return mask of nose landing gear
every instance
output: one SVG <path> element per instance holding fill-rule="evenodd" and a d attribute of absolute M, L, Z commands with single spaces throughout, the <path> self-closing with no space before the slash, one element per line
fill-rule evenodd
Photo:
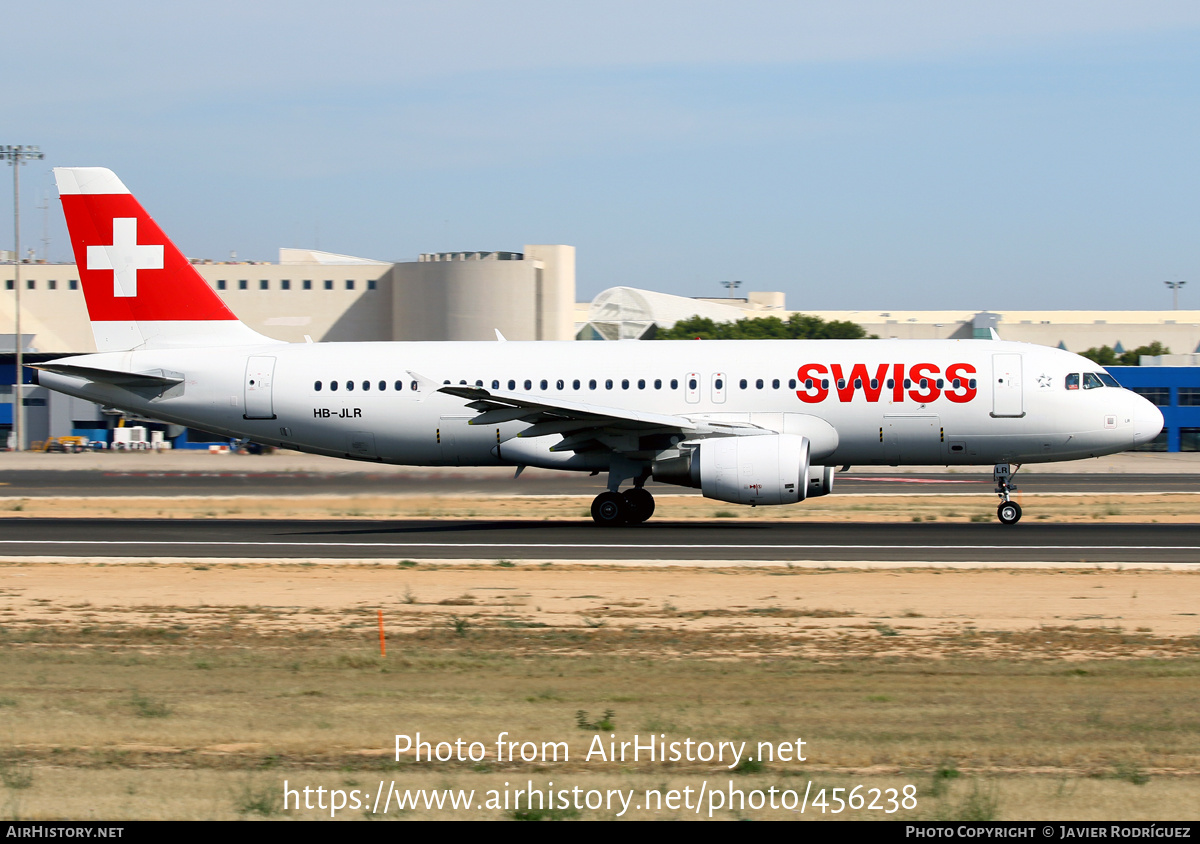
<path fill-rule="evenodd" d="M 1010 493 L 1017 491 L 1017 487 L 1012 483 L 1012 476 L 1019 470 L 1020 464 L 1013 470 L 1008 463 L 1003 464 L 995 464 L 993 476 L 996 486 L 995 492 L 1000 496 L 1001 502 L 997 509 L 997 516 L 1000 522 L 1005 525 L 1014 525 L 1021 519 L 1022 510 L 1019 504 L 1010 500 Z"/>

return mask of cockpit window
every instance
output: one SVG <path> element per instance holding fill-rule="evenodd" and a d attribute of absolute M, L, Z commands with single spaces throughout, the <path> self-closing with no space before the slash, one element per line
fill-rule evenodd
<path fill-rule="evenodd" d="M 1078 390 L 1080 385 L 1080 375 L 1077 373 L 1073 373 L 1066 376 L 1065 385 L 1067 390 Z"/>
<path fill-rule="evenodd" d="M 1105 386 L 1097 373 L 1087 372 L 1089 373 L 1084 373 L 1084 381 L 1083 385 L 1085 390 L 1090 389 L 1099 388 Z"/>
<path fill-rule="evenodd" d="M 1105 386 L 1120 388 L 1121 386 L 1117 380 L 1107 372 L 1101 372 L 1096 374 Z"/>

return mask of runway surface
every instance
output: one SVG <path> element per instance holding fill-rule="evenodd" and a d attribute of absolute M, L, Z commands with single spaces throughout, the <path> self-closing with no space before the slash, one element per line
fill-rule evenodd
<path fill-rule="evenodd" d="M 958 562 L 988 563 L 1049 562 L 1068 564 L 1117 563 L 1200 563 L 1200 525 L 1060 525 L 1025 523 L 1009 528 L 996 524 L 827 524 L 704 522 L 652 522 L 633 528 L 600 528 L 584 521 L 547 522 L 394 520 L 384 521 L 116 520 L 0 518 L 0 558 L 32 556 L 169 558 L 402 559 L 589 560 L 662 560 Z"/>
<path fill-rule="evenodd" d="M 572 473 L 544 474 L 514 480 L 507 471 L 484 473 L 472 469 L 393 472 L 296 472 L 61 470 L 48 471 L 23 469 L 0 472 L 0 496 L 53 497 L 159 495 L 352 495 L 427 494 L 448 495 L 595 495 L 604 489 L 603 478 Z M 1015 480 L 1022 491 L 1034 493 L 1121 493 L 1200 492 L 1200 474 L 1018 474 Z M 835 478 L 835 494 L 991 494 L 993 487 L 990 473 L 875 474 L 852 470 Z M 699 495 L 699 490 L 651 483 L 648 488 L 666 493 Z"/>

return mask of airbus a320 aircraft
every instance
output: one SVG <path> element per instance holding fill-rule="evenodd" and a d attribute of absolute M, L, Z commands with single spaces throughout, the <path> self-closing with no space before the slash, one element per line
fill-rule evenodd
<path fill-rule="evenodd" d="M 357 460 L 414 465 L 505 465 L 607 473 L 607 490 L 596 497 L 590 511 L 599 525 L 641 524 L 655 510 L 646 480 L 697 488 L 708 498 L 750 506 L 791 504 L 832 492 L 835 465 L 994 465 L 999 521 L 1011 525 L 1021 518 L 1008 465 L 1081 459 L 1123 451 L 1155 438 L 1164 422 L 1160 411 L 1092 362 L 1062 350 L 996 340 L 883 340 L 615 342 L 366 342 L 289 344 L 260 335 L 238 320 L 110 170 L 100 168 L 57 168 L 55 172 L 98 351 L 40 364 L 39 383 L 55 390 L 145 417 L 290 449 Z"/>

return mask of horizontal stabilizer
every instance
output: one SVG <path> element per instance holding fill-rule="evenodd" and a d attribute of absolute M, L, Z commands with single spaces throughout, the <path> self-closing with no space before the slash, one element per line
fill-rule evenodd
<path fill-rule="evenodd" d="M 32 366 L 31 368 L 67 376 L 80 378 L 95 382 L 131 389 L 167 389 L 183 382 L 185 377 L 165 374 L 160 370 L 156 372 L 137 373 L 68 364 L 47 363 Z"/>

